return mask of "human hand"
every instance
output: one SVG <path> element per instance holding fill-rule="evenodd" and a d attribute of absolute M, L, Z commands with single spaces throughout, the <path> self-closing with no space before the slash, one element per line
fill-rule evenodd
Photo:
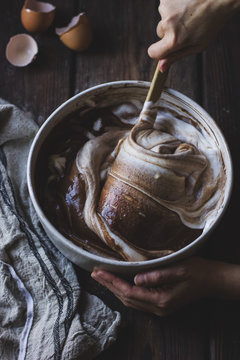
<path fill-rule="evenodd" d="M 157 35 L 162 39 L 148 47 L 148 51 L 150 58 L 160 59 L 160 71 L 164 72 L 173 62 L 185 56 L 202 51 L 216 35 L 231 15 L 239 9 L 240 5 L 240 0 L 160 0 L 159 12 L 161 16 L 161 20 L 157 26 Z"/>
<path fill-rule="evenodd" d="M 170 266 L 136 275 L 134 279 L 136 285 L 133 285 L 113 274 L 102 270 L 96 270 L 92 273 L 92 277 L 111 291 L 122 301 L 125 306 L 131 307 L 136 309 L 153 313 L 160 316 L 167 315 L 174 311 L 178 308 L 192 301 L 205 296 L 214 295 L 218 293 L 221 286 L 222 276 L 217 276 L 220 274 L 219 269 L 223 269 L 226 264 L 208 260 L 198 257 L 193 257 L 186 260 Z"/>

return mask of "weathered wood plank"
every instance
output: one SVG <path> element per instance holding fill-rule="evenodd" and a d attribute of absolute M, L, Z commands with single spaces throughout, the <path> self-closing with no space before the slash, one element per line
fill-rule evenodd
<path fill-rule="evenodd" d="M 206 251 L 210 257 L 240 264 L 239 223 L 239 213 L 240 191 L 239 183 L 240 175 L 239 157 L 240 151 L 240 123 L 239 119 L 240 107 L 239 94 L 240 96 L 240 74 L 239 70 L 240 52 L 239 42 L 240 34 L 240 13 L 230 21 L 230 22 L 214 42 L 203 55 L 203 65 L 204 77 L 203 86 L 204 90 L 203 99 L 203 104 L 206 109 L 213 117 L 223 132 L 229 145 L 232 155 L 234 171 L 234 184 L 232 196 L 229 207 L 221 222 L 209 240 Z M 216 302 L 212 310 L 211 315 L 212 321 L 209 329 L 210 345 L 210 360 L 225 359 L 236 360 L 240 358 L 240 314 L 239 305 L 231 302 Z"/>
<path fill-rule="evenodd" d="M 202 100 L 202 88 L 201 73 L 202 75 L 201 68 L 201 55 L 192 55 L 179 61 L 171 66 L 169 73 L 169 79 L 167 83 L 167 86 L 179 91 L 198 103 L 201 104 Z"/>
<path fill-rule="evenodd" d="M 72 52 L 61 43 L 54 33 L 54 26 L 65 26 L 72 16 L 76 15 L 83 5 L 83 1 L 51 1 L 57 5 L 57 15 L 53 26 L 46 34 L 34 35 L 39 44 L 39 56 L 35 63 L 25 68 L 20 69 L 12 67 L 4 57 L 4 49 L 10 36 L 25 31 L 21 25 L 19 15 L 22 2 L 11 0 L 0 3 L 1 20 L 0 25 L 0 40 L 2 47 L 0 61 L 0 96 L 31 112 L 40 123 L 60 104 L 75 93 L 91 86 L 108 81 L 129 79 L 150 81 L 157 63 L 148 58 L 147 51 L 148 46 L 157 39 L 155 30 L 159 17 L 157 11 L 158 1 L 130 0 L 115 1 L 101 0 L 93 0 L 86 2 L 88 14 L 94 29 L 94 41 L 88 52 L 76 54 Z M 119 359 L 176 360 L 208 360 L 227 359 L 236 360 L 240 358 L 240 313 L 237 304 L 212 301 L 201 301 L 185 308 L 164 319 L 126 308 L 107 291 L 91 279 L 89 273 L 77 268 L 78 277 L 86 289 L 102 298 L 108 305 L 122 313 L 125 325 L 116 343 L 97 359 L 102 360 Z M 203 66 L 204 78 L 201 77 L 201 56 L 191 56 L 173 65 L 170 71 L 167 85 L 182 92 L 203 105 L 216 120 L 224 132 L 231 148 L 235 170 L 235 185 L 232 200 L 228 211 L 206 246 L 205 252 L 208 256 L 240 263 L 239 236 L 230 234 L 238 234 L 238 206 L 240 198 L 239 180 L 240 124 L 238 117 L 240 112 L 239 89 L 240 80 L 239 63 L 240 56 L 239 43 L 239 15 L 229 25 L 203 56 Z"/>
<path fill-rule="evenodd" d="M 60 41 L 55 33 L 55 26 L 65 26 L 75 11 L 74 2 L 62 2 L 60 6 L 58 1 L 51 1 L 58 6 L 54 23 L 48 31 L 42 34 L 33 35 L 37 42 L 39 47 L 39 53 L 36 61 L 24 68 L 18 68 L 11 65 L 4 56 L 5 48 L 10 37 L 18 33 L 28 33 L 23 27 L 20 20 L 20 12 L 23 2 L 10 0 L 7 2 L 1 2 L 0 7 L 1 18 L 0 25 L 1 52 L 0 63 L 1 84 L 0 91 L 0 96 L 17 105 L 26 111 L 30 111 L 34 116 L 38 123 L 42 123 L 51 112 L 64 101 L 68 99 L 70 95 L 70 66 L 72 58 L 72 54 Z"/>
<path fill-rule="evenodd" d="M 105 82 L 119 80 L 145 80 L 150 81 L 155 68 L 156 62 L 151 60 L 147 54 L 147 47 L 156 39 L 155 32 L 155 27 L 157 22 L 156 1 L 145 2 L 144 0 L 138 1 L 130 1 L 124 0 L 120 2 L 115 2 L 104 0 L 100 3 L 96 0 L 92 0 L 89 4 L 88 11 L 88 15 L 94 30 L 94 40 L 92 45 L 88 52 L 77 56 L 76 63 L 76 91 L 98 84 Z"/>
<path fill-rule="evenodd" d="M 240 90 L 239 83 L 240 85 L 239 61 L 240 57 L 239 38 L 240 29 L 239 24 L 239 15 L 232 20 L 208 50 L 205 52 L 203 65 L 204 73 L 204 107 L 213 117 L 221 129 L 228 143 L 232 155 L 234 171 L 234 187 L 230 205 L 220 225 L 216 230 L 214 234 L 212 243 L 215 251 L 221 258 L 235 262 L 240 262 L 240 245 L 238 239 L 239 228 L 238 223 L 238 219 L 240 195 L 240 190 L 238 185 L 240 176 L 239 158 L 240 148 L 240 124 L 239 120 L 240 106 L 239 98 Z"/>

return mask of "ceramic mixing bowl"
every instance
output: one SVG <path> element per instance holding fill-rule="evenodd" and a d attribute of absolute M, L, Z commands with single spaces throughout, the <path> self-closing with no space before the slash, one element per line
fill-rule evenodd
<path fill-rule="evenodd" d="M 117 81 L 96 86 L 81 92 L 59 106 L 48 118 L 41 127 L 35 137 L 30 150 L 27 168 L 27 177 L 29 193 L 35 209 L 44 228 L 50 239 L 61 252 L 74 263 L 90 272 L 95 267 L 97 267 L 118 273 L 124 273 L 133 274 L 144 270 L 156 268 L 177 261 L 195 253 L 198 249 L 207 239 L 219 222 L 223 215 L 229 201 L 231 192 L 233 175 L 231 157 L 227 144 L 223 135 L 215 122 L 206 111 L 193 101 L 184 95 L 174 90 L 166 88 L 162 94 L 161 101 L 164 106 L 173 108 L 178 112 L 191 119 L 199 126 L 204 128 L 211 136 L 221 151 L 226 174 L 226 183 L 223 190 L 224 194 L 221 208 L 219 208 L 215 219 L 210 226 L 197 238 L 193 242 L 176 252 L 164 257 L 147 261 L 135 262 L 130 262 L 107 259 L 84 250 L 65 237 L 54 227 L 45 214 L 38 197 L 38 181 L 36 181 L 36 169 L 38 168 L 39 154 L 44 143 L 47 139 L 50 133 L 54 132 L 55 127 L 69 114 L 81 108 L 85 105 L 97 104 L 99 106 L 108 106 L 131 100 L 140 100 L 143 104 L 150 84 L 148 82 L 136 81 Z"/>

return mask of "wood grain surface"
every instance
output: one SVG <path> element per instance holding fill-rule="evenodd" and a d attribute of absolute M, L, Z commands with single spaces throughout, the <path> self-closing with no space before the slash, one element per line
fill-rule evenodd
<path fill-rule="evenodd" d="M 60 0 L 51 2 L 57 5 L 57 13 L 53 26 L 44 34 L 33 35 L 39 46 L 39 53 L 35 62 L 24 68 L 16 68 L 9 64 L 5 57 L 5 48 L 9 38 L 14 34 L 26 32 L 20 21 L 20 10 L 24 1 L 10 0 L 0 2 L 0 96 L 17 105 L 24 110 L 31 113 L 40 126 L 55 108 L 70 97 L 82 90 L 101 83 L 117 80 L 151 80 L 156 64 L 147 55 L 147 47 L 157 39 L 155 31 L 159 16 L 157 10 L 159 1 L 151 0 L 126 0 L 116 1 L 110 0 L 68 1 Z M 205 299 L 194 303 L 165 318 L 139 312 L 124 307 L 116 298 L 90 278 L 87 272 L 76 267 L 76 271 L 80 282 L 85 289 L 103 299 L 110 307 L 121 312 L 123 319 L 123 327 L 115 344 L 98 357 L 98 360 L 152 360 L 240 360 L 240 303 Z M 203 106 L 214 118 L 224 133 L 232 154 L 234 170 L 234 183 L 233 194 L 230 205 L 223 219 L 201 251 L 201 255 L 212 258 L 240 264 L 239 206 L 240 200 L 240 163 L 239 159 L 240 147 L 240 13 L 226 25 L 224 29 L 204 53 L 186 58 L 173 65 L 168 76 L 167 85 L 185 94 Z M 70 19 L 82 10 L 86 10 L 94 30 L 94 40 L 90 49 L 83 53 L 75 53 L 64 47 L 54 32 L 55 27 L 67 25 Z"/>

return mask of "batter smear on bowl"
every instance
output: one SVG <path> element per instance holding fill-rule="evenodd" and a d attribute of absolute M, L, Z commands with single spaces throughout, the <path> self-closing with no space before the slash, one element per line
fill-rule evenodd
<path fill-rule="evenodd" d="M 222 189 L 226 181 L 221 153 L 212 135 L 197 123 L 183 114 L 179 115 L 176 109 L 158 104 L 151 108 L 145 107 L 139 117 L 143 120 L 131 131 L 139 116 L 143 104 L 138 100 L 127 103 L 105 107 L 85 107 L 70 115 L 61 123 L 46 143 L 44 156 L 48 161 L 48 170 L 44 171 L 45 185 L 41 192 L 43 207 L 49 219 L 63 235 L 88 251 L 108 258 L 130 261 L 142 261 L 168 255 L 182 248 L 192 242 L 212 224 L 223 201 Z"/>

